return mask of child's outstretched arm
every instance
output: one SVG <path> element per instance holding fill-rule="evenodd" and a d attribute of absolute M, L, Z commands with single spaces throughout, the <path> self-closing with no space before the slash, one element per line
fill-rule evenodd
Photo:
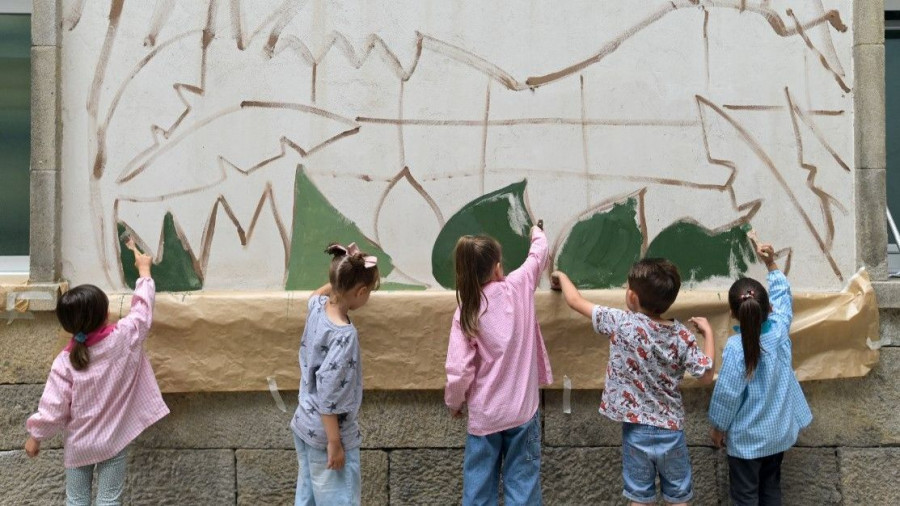
<path fill-rule="evenodd" d="M 475 361 L 476 351 L 474 343 L 465 335 L 461 328 L 458 317 L 454 317 L 452 324 L 445 367 L 447 378 L 445 389 L 445 402 L 452 416 L 460 418 L 465 401 L 467 393 L 475 375 Z"/>
<path fill-rule="evenodd" d="M 507 275 L 507 281 L 523 286 L 532 292 L 535 291 L 540 281 L 541 274 L 547 267 L 549 260 L 549 247 L 548 242 L 541 226 L 543 222 L 532 227 L 531 232 L 531 243 L 528 255 L 522 266 Z"/>
<path fill-rule="evenodd" d="M 568 305 L 577 312 L 589 318 L 592 318 L 595 305 L 583 297 L 566 274 L 560 271 L 556 271 L 551 274 L 551 288 L 555 290 L 561 290 Z"/>
<path fill-rule="evenodd" d="M 695 363 L 691 366 L 698 369 L 708 367 L 702 375 L 698 376 L 698 381 L 704 385 L 711 384 L 714 378 L 715 370 L 715 337 L 711 327 L 707 319 L 702 317 L 694 317 L 689 320 L 694 326 L 697 332 L 703 335 L 704 340 L 703 345 L 703 356 L 689 357 Z"/>
<path fill-rule="evenodd" d="M 326 283 L 326 284 L 314 291 L 312 295 L 315 296 L 330 296 L 332 292 L 332 287 L 330 283 Z"/>
<path fill-rule="evenodd" d="M 133 239 L 129 239 L 127 245 L 133 252 L 135 256 L 135 265 L 139 272 L 139 276 L 132 297 L 131 308 L 128 315 L 120 320 L 117 324 L 117 328 L 126 330 L 131 339 L 132 346 L 139 345 L 147 338 L 152 322 L 152 316 L 155 297 L 155 283 L 151 276 L 152 258 L 148 255 L 141 253 L 134 244 Z"/>
<path fill-rule="evenodd" d="M 772 313 L 768 316 L 773 322 L 783 327 L 785 335 L 787 333 L 793 320 L 792 299 L 790 285 L 786 277 L 779 269 L 774 257 L 774 248 L 769 244 L 759 244 L 757 247 L 757 253 L 758 257 L 766 266 L 769 272 L 767 276 L 767 280 L 769 287 L 769 298 L 772 309 Z"/>

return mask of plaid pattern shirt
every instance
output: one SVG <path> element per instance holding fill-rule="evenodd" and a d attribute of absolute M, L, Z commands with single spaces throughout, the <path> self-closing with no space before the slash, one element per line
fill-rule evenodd
<path fill-rule="evenodd" d="M 723 362 L 710 404 L 709 419 L 714 426 L 727 434 L 727 451 L 730 456 L 745 459 L 755 459 L 783 452 L 793 446 L 800 430 L 811 423 L 812 415 L 792 368 L 792 344 L 789 334 L 793 314 L 790 286 L 783 273 L 775 269 L 768 274 L 769 293 L 772 311 L 762 328 L 761 342 L 762 352 L 752 378 L 746 379 L 743 350 L 740 333 L 730 337 L 723 352 Z"/>

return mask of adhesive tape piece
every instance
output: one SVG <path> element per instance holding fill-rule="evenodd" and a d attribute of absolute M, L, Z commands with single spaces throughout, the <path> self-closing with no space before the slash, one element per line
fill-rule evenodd
<path fill-rule="evenodd" d="M 563 381 L 563 412 L 566 414 L 571 414 L 571 381 L 568 376 L 564 376 Z"/>
<path fill-rule="evenodd" d="M 267 380 L 270 392 L 279 410 L 286 413 L 287 409 L 283 400 L 280 394 L 274 377 L 270 376 L 266 378 Z"/>

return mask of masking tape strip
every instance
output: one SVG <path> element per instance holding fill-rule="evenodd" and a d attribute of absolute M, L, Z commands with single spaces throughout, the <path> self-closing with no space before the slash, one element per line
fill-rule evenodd
<path fill-rule="evenodd" d="M 267 379 L 269 390 L 279 410 L 285 413 L 287 412 L 286 406 L 280 394 L 274 377 L 270 376 Z"/>
<path fill-rule="evenodd" d="M 13 291 L 7 293 L 6 307 L 7 311 L 12 311 L 17 309 L 17 301 L 40 300 L 54 300 L 50 293 L 39 291 L 27 291 L 19 292 Z M 20 310 L 20 312 L 24 312 L 24 310 Z M 27 308 L 27 305 L 23 307 Z"/>
<path fill-rule="evenodd" d="M 566 414 L 571 414 L 571 391 L 572 387 L 570 378 L 567 376 L 563 376 L 563 412 Z"/>
<path fill-rule="evenodd" d="M 12 321 L 17 319 L 32 320 L 35 318 L 32 312 L 24 311 L 26 312 L 21 312 L 14 310 L 10 311 L 0 312 L 0 318 L 7 320 L 7 325 L 11 325 Z"/>

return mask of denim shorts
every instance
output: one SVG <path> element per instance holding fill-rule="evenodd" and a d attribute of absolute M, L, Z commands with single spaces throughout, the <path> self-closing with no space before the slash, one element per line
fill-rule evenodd
<path fill-rule="evenodd" d="M 656 480 L 658 475 L 664 501 L 670 503 L 687 502 L 693 498 L 691 465 L 683 431 L 672 430 L 640 424 L 623 423 L 623 460 L 624 496 L 633 501 L 643 503 L 652 503 L 657 501 Z"/>

